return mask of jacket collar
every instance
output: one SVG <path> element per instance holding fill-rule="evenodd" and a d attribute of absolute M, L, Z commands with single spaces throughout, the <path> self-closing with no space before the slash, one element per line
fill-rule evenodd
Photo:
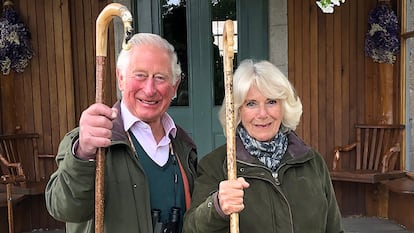
<path fill-rule="evenodd" d="M 124 130 L 122 117 L 119 115 L 117 115 L 119 116 L 113 120 L 112 139 L 112 141 L 128 141 L 128 137 L 125 131 Z M 120 102 L 119 100 L 112 106 L 118 110 L 118 113 L 120 114 L 121 113 Z"/>

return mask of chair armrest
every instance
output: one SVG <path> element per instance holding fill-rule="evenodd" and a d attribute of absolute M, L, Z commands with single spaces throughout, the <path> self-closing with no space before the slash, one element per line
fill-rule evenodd
<path fill-rule="evenodd" d="M 53 154 L 40 154 L 39 153 L 38 158 L 47 158 L 45 159 L 49 158 L 53 159 L 57 156 Z"/>
<path fill-rule="evenodd" d="M 10 163 L 0 152 L 0 162 L 5 166 L 9 168 L 15 168 L 17 172 L 18 175 L 25 176 L 24 173 L 21 163 Z"/>
<path fill-rule="evenodd" d="M 341 157 L 341 152 L 348 152 L 356 148 L 357 144 L 357 142 L 355 142 L 353 143 L 341 146 L 337 146 L 334 148 L 333 163 L 333 170 L 339 170 L 341 167 L 340 161 Z"/>
<path fill-rule="evenodd" d="M 397 143 L 387 151 L 384 156 L 382 160 L 382 165 L 381 170 L 384 174 L 384 172 L 388 172 L 394 170 L 397 159 L 397 157 L 396 157 L 399 153 L 401 149 L 400 150 L 400 145 L 401 144 Z"/>
<path fill-rule="evenodd" d="M 1 178 L 1 183 L 3 184 L 7 184 L 18 183 L 25 182 L 26 180 L 25 176 L 23 175 L 2 175 Z"/>

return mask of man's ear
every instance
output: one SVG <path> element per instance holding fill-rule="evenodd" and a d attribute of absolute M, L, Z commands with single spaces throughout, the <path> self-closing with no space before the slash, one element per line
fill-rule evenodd
<path fill-rule="evenodd" d="M 177 92 L 181 79 L 182 78 L 178 78 L 174 85 L 174 93 L 175 93 L 173 98 L 176 98 L 177 94 Z"/>
<path fill-rule="evenodd" d="M 175 88 L 178 89 L 178 87 L 181 81 L 181 78 L 178 78 L 175 83 Z"/>
<path fill-rule="evenodd" d="M 118 87 L 121 92 L 124 90 L 124 86 L 125 78 L 123 74 L 123 72 L 121 72 L 121 70 L 117 68 L 116 71 L 116 75 L 118 83 Z"/>

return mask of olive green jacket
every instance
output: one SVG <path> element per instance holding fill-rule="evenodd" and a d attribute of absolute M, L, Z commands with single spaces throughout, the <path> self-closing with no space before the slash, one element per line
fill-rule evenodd
<path fill-rule="evenodd" d="M 328 171 L 324 161 L 320 154 L 306 145 L 302 141 L 293 131 L 289 136 L 289 143 L 287 152 L 283 157 L 279 168 L 274 174 L 257 159 L 249 154 L 238 137 L 236 138 L 237 177 L 243 177 L 250 185 L 244 192 L 244 199 L 245 209 L 239 213 L 239 233 L 336 233 L 343 232 L 341 217 Z M 198 166 L 198 177 L 196 181 L 190 210 L 185 214 L 183 233 L 229 233 L 229 217 L 224 215 L 218 204 L 217 191 L 219 182 L 227 178 L 226 144 L 202 158 Z"/>
<path fill-rule="evenodd" d="M 127 135 L 123 129 L 122 117 L 118 117 L 114 122 L 112 133 L 112 145 L 106 149 L 104 177 L 104 231 L 108 233 L 124 232 L 145 233 L 153 233 L 150 206 L 150 198 L 148 182 L 143 169 L 133 151 L 130 145 Z M 78 159 L 73 155 L 72 149 L 74 142 L 78 139 L 79 129 L 74 129 L 66 135 L 60 144 L 56 160 L 58 164 L 58 169 L 51 177 L 47 185 L 45 194 L 47 210 L 55 218 L 66 223 L 66 233 L 89 233 L 94 232 L 94 223 L 95 171 L 96 163 L 92 161 L 85 161 Z M 178 125 L 176 138 L 172 138 L 173 147 L 181 163 L 187 178 L 188 190 L 186 198 L 189 199 L 192 191 L 196 174 L 197 157 L 194 143 Z M 119 102 L 114 106 L 119 108 Z"/>

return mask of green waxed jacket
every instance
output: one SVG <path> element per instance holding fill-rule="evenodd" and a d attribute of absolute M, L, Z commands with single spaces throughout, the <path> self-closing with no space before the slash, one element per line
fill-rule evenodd
<path fill-rule="evenodd" d="M 236 139 L 237 177 L 243 177 L 250 185 L 244 192 L 244 199 L 245 209 L 239 213 L 239 233 L 338 233 L 343 232 L 341 217 L 328 171 L 324 161 L 320 154 L 304 144 L 300 138 L 293 132 L 289 134 L 289 143 L 287 152 L 283 157 L 280 166 L 275 175 L 257 159 L 251 156 L 245 149 L 239 138 Z M 218 205 L 217 192 L 219 182 L 227 178 L 226 146 L 224 145 L 202 158 L 198 166 L 198 177 L 196 181 L 190 210 L 185 213 L 183 233 L 229 233 L 229 217 L 224 215 Z"/>
<path fill-rule="evenodd" d="M 108 233 L 125 233 L 129 232 L 140 233 L 153 233 L 152 225 L 148 182 L 143 169 L 130 146 L 127 134 L 124 132 L 122 118 L 118 117 L 114 122 L 112 133 L 112 145 L 106 149 L 104 186 L 105 190 L 104 199 L 104 231 Z M 58 220 L 66 222 L 66 233 L 94 233 L 94 221 L 95 171 L 96 163 L 92 161 L 85 161 L 78 159 L 73 155 L 72 148 L 79 135 L 79 129 L 74 129 L 66 135 L 59 146 L 57 157 L 58 168 L 56 172 L 52 174 L 46 188 L 45 196 L 47 209 L 52 216 Z M 186 198 L 190 198 L 193 188 L 196 174 L 197 158 L 195 144 L 181 128 L 177 126 L 177 137 L 172 139 L 172 144 L 185 172 L 190 192 Z M 115 106 L 119 111 L 119 101 Z"/>

